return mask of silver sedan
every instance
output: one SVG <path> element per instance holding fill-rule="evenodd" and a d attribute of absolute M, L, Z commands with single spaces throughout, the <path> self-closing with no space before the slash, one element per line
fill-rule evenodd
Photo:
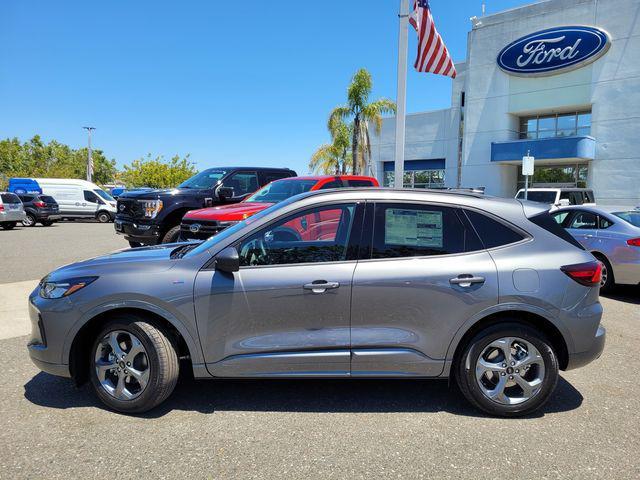
<path fill-rule="evenodd" d="M 640 209 L 593 206 L 582 206 L 562 207 L 552 212 L 553 218 L 561 225 L 579 242 L 599 260 L 603 263 L 601 291 L 608 291 L 616 284 L 630 284 L 635 285 L 640 283 Z"/>

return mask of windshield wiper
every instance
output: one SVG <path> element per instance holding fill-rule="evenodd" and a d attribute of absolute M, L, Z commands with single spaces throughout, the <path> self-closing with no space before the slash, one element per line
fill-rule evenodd
<path fill-rule="evenodd" d="M 189 244 L 177 247 L 178 248 L 174 249 L 170 255 L 171 260 L 172 259 L 176 259 L 183 258 L 187 253 L 195 248 L 200 244 L 198 243 L 194 244 Z"/>

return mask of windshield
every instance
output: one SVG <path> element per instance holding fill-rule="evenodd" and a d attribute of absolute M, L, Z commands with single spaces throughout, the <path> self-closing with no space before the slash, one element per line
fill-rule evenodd
<path fill-rule="evenodd" d="M 107 193 L 104 191 L 100 189 L 94 189 L 93 191 L 105 200 L 111 202 L 115 202 L 115 199 Z"/>
<path fill-rule="evenodd" d="M 199 173 L 188 179 L 179 185 L 179 188 L 204 189 L 211 189 L 221 179 L 226 175 L 226 171 L 218 170 L 206 170 Z"/>
<path fill-rule="evenodd" d="M 245 200 L 248 202 L 263 202 L 276 203 L 298 194 L 309 191 L 317 182 L 317 180 L 282 180 L 272 182 L 256 192 Z"/>
<path fill-rule="evenodd" d="M 527 196 L 527 200 L 540 203 L 551 204 L 555 203 L 556 197 L 556 191 L 529 191 Z M 516 198 L 521 200 L 525 199 L 524 191 L 519 191 Z"/>
<path fill-rule="evenodd" d="M 640 228 L 640 211 L 625 211 L 623 212 L 615 212 L 612 214 L 635 226 Z"/>

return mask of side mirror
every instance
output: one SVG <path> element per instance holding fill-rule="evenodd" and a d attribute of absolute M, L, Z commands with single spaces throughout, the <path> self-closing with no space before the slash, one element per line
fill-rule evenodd
<path fill-rule="evenodd" d="M 217 194 L 220 200 L 225 200 L 232 199 L 235 195 L 233 187 L 226 187 L 222 186 L 217 189 Z"/>
<path fill-rule="evenodd" d="M 236 272 L 239 270 L 240 262 L 238 251 L 235 247 L 227 247 L 218 254 L 215 258 L 215 269 L 223 272 L 230 273 Z"/>

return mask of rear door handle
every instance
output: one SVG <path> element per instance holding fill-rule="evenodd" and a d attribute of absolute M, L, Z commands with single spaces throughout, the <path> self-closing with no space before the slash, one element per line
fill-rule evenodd
<path fill-rule="evenodd" d="M 485 278 L 481 276 L 475 276 L 468 274 L 463 274 L 449 280 L 452 285 L 457 285 L 461 287 L 469 287 L 473 284 L 480 283 L 485 283 Z"/>
<path fill-rule="evenodd" d="M 337 282 L 329 282 L 322 280 L 317 280 L 310 283 L 304 284 L 303 287 L 306 290 L 311 290 L 312 292 L 317 294 L 322 293 L 329 289 L 336 289 L 341 285 Z"/>

